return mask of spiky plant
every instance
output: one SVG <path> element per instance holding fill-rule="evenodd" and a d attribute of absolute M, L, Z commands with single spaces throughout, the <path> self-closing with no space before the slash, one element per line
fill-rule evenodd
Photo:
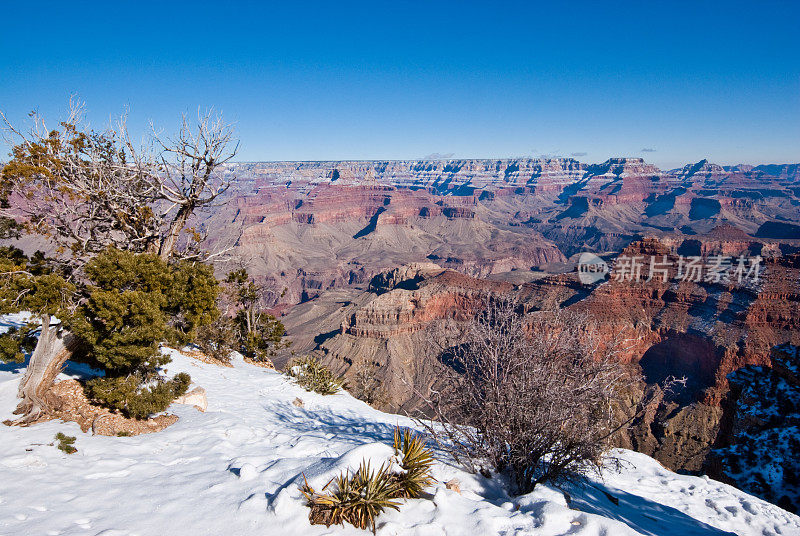
<path fill-rule="evenodd" d="M 361 529 L 371 528 L 375 533 L 375 517 L 388 508 L 398 510 L 400 503 L 394 499 L 399 496 L 399 487 L 389 471 L 389 467 L 382 464 L 376 473 L 371 470 L 369 462 L 363 462 L 353 478 L 353 486 L 358 495 L 351 508 L 350 522 Z"/>
<path fill-rule="evenodd" d="M 327 493 L 317 493 L 306 481 L 301 489 L 311 510 L 309 517 L 312 524 L 323 524 L 327 525 L 350 523 L 358 528 L 376 530 L 375 518 L 387 508 L 398 510 L 400 504 L 395 498 L 399 496 L 398 484 L 387 466 L 382 465 L 375 472 L 370 466 L 370 462 L 362 461 L 360 467 L 352 476 L 342 473 L 323 487 L 323 492 L 331 483 L 335 483 L 335 489 Z"/>
<path fill-rule="evenodd" d="M 432 484 L 435 479 L 429 474 L 434 462 L 433 453 L 419 436 L 414 435 L 408 428 L 401 431 L 400 427 L 395 427 L 393 445 L 396 453 L 402 453 L 403 457 L 402 464 L 403 472 L 395 474 L 400 492 L 399 497 L 410 498 L 416 498 L 420 496 L 426 487 Z"/>

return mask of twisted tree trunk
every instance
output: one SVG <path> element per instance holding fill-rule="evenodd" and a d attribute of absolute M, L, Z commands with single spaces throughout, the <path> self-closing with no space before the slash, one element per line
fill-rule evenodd
<path fill-rule="evenodd" d="M 194 207 L 189 205 L 181 205 L 175 217 L 171 223 L 167 232 L 162 241 L 159 251 L 159 256 L 163 261 L 168 261 L 173 252 L 179 236 L 186 224 L 186 222 L 194 209 Z"/>
<path fill-rule="evenodd" d="M 20 382 L 18 396 L 21 400 L 14 413 L 22 416 L 10 424 L 25 426 L 34 423 L 49 413 L 51 409 L 45 399 L 45 394 L 52 385 L 56 377 L 60 372 L 64 363 L 72 354 L 77 346 L 77 338 L 71 333 L 62 329 L 60 325 L 51 325 L 51 315 L 43 314 L 40 318 L 42 323 L 41 333 L 24 375 Z"/>

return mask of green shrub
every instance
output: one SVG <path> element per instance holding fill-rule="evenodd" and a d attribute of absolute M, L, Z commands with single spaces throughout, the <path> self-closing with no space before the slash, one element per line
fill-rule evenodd
<path fill-rule="evenodd" d="M 308 356 L 292 359 L 287 366 L 287 374 L 294 378 L 297 383 L 308 391 L 312 391 L 324 395 L 329 395 L 334 394 L 342 388 L 343 380 L 334 375 L 332 371 L 323 365 L 315 358 Z"/>
<path fill-rule="evenodd" d="M 135 254 L 110 248 L 87 264 L 86 273 L 93 284 L 88 287 L 89 297 L 73 317 L 70 328 L 85 342 L 89 360 L 105 369 L 112 376 L 127 376 L 132 372 L 142 370 L 154 370 L 170 360 L 159 352 L 158 343 L 164 339 L 167 332 L 167 315 L 165 311 L 168 304 L 165 293 L 171 282 L 170 267 L 155 254 Z"/>
<path fill-rule="evenodd" d="M 159 342 L 168 339 L 183 341 L 219 315 L 215 304 L 217 285 L 210 268 L 200 264 L 183 262 L 170 265 L 154 254 L 136 254 L 115 249 L 108 249 L 88 263 L 85 270 L 90 283 L 87 287 L 88 298 L 68 321 L 72 330 L 83 341 L 85 361 L 106 371 L 105 377 L 90 380 L 86 385 L 87 393 L 92 399 L 134 418 L 143 418 L 166 409 L 173 400 L 185 392 L 190 382 L 188 374 L 183 373 L 170 380 L 161 377 L 157 370 L 171 359 L 159 351 Z"/>
<path fill-rule="evenodd" d="M 37 341 L 33 334 L 35 330 L 35 326 L 29 325 L 21 329 L 14 327 L 9 328 L 7 332 L 0 335 L 0 361 L 13 362 L 22 363 L 25 358 L 25 353 L 31 352 L 35 347 Z"/>
<path fill-rule="evenodd" d="M 212 267 L 198 262 L 181 261 L 170 266 L 172 278 L 172 283 L 166 292 L 168 304 L 167 311 L 169 316 L 168 327 L 168 338 L 179 344 L 186 344 L 195 341 L 201 328 L 215 324 L 218 320 L 220 315 L 216 302 L 219 292 L 219 284 L 216 278 Z"/>
<path fill-rule="evenodd" d="M 237 341 L 236 328 L 232 319 L 225 317 L 220 317 L 217 321 L 200 327 L 197 332 L 194 342 L 203 353 L 212 358 L 226 363 L 230 361 L 230 356 L 233 349 L 237 347 Z"/>
<path fill-rule="evenodd" d="M 38 251 L 29 257 L 16 247 L 0 246 L 0 314 L 15 313 L 26 311 L 34 315 L 30 323 L 19 328 L 13 327 L 0 336 L 0 361 L 10 361 L 23 362 L 26 353 L 31 352 L 37 343 L 37 333 L 40 329 L 40 324 L 35 320 L 42 320 L 42 315 L 63 317 L 68 316 L 67 306 L 76 289 L 75 285 L 67 281 L 64 275 L 47 265 L 48 261 L 42 252 Z"/>
<path fill-rule="evenodd" d="M 146 419 L 149 415 L 163 411 L 179 396 L 183 395 L 187 390 L 191 380 L 189 375 L 185 373 L 179 373 L 170 381 L 158 376 L 147 378 L 140 374 L 134 374 L 124 377 L 103 377 L 90 380 L 86 385 L 87 393 L 89 397 L 107 406 L 120 411 L 127 416 L 139 419 Z"/>
<path fill-rule="evenodd" d="M 274 295 L 267 286 L 259 285 L 250 277 L 245 269 L 239 269 L 228 274 L 224 282 L 224 293 L 236 314 L 234 321 L 237 348 L 245 357 L 258 361 L 268 361 L 278 350 L 290 346 L 291 342 L 284 340 L 286 330 L 283 324 L 272 315 L 266 312 L 265 296 Z"/>
<path fill-rule="evenodd" d="M 248 324 L 247 317 L 253 315 L 246 311 L 241 311 L 236 319 L 239 329 L 239 336 L 241 343 L 241 351 L 243 355 L 256 361 L 266 361 L 276 354 L 278 350 L 290 346 L 290 342 L 283 339 L 286 331 L 284 325 L 271 314 L 261 313 Z M 252 326 L 249 330 L 247 325 Z"/>
<path fill-rule="evenodd" d="M 77 452 L 77 449 L 72 445 L 76 442 L 76 437 L 71 436 L 67 436 L 61 432 L 60 432 L 55 435 L 55 438 L 58 442 L 57 448 L 65 453 L 70 454 Z"/>

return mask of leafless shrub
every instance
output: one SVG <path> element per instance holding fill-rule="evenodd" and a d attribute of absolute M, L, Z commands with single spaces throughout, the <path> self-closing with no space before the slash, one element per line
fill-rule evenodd
<path fill-rule="evenodd" d="M 636 381 L 637 377 L 617 359 L 621 344 L 601 336 L 585 315 L 561 310 L 521 314 L 513 301 L 491 297 L 486 309 L 466 325 L 442 324 L 434 337 L 442 350 L 439 387 L 425 401 L 428 414 L 435 422 L 420 420 L 438 444 L 469 469 L 485 473 L 489 468 L 511 474 L 517 492 L 526 493 L 542 482 L 560 483 L 578 478 L 599 467 L 611 437 L 620 424 L 614 406 L 620 394 Z"/>
<path fill-rule="evenodd" d="M 378 365 L 374 363 L 365 363 L 363 362 L 356 366 L 356 371 L 352 379 L 347 381 L 345 388 L 355 397 L 363 401 L 372 406 L 381 406 L 387 403 L 389 400 L 388 394 L 382 382 L 377 376 Z"/>

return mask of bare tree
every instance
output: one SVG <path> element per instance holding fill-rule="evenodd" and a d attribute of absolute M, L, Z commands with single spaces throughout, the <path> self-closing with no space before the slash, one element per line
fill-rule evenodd
<path fill-rule="evenodd" d="M 177 241 L 189 218 L 199 208 L 211 205 L 231 184 L 220 177 L 219 168 L 233 159 L 238 151 L 238 142 L 233 141 L 234 127 L 224 121 L 220 115 L 214 115 L 212 111 L 198 114 L 198 119 L 194 129 L 184 114 L 177 137 L 164 138 L 154 132 L 154 138 L 161 150 L 157 160 L 156 181 L 158 185 L 158 197 L 170 204 L 162 216 L 165 226 L 157 253 L 166 261 L 174 252 Z"/>
<path fill-rule="evenodd" d="M 9 197 L 9 206 L 3 209 L 4 215 L 21 220 L 25 231 L 50 238 L 58 247 L 60 252 L 68 254 L 73 267 L 80 265 L 109 245 L 143 252 L 159 235 L 158 222 L 151 208 L 158 193 L 149 162 L 142 162 L 135 154 L 124 151 L 119 134 L 113 130 L 97 133 L 82 128 L 83 106 L 72 101 L 68 119 L 61 122 L 58 129 L 48 129 L 43 119 L 32 113 L 33 123 L 28 132 L 17 129 L 3 116 L 9 141 L 14 145 L 11 160 L 3 167 L 2 182 L 4 194 Z"/>
<path fill-rule="evenodd" d="M 603 341 L 585 315 L 561 310 L 521 314 L 515 302 L 494 297 L 488 300 L 488 307 L 473 320 L 465 324 L 451 324 L 441 327 L 436 338 L 441 349 L 440 382 L 431 396 L 425 398 L 427 412 L 435 422 L 420 420 L 438 443 L 469 469 L 484 472 L 488 469 L 511 472 L 518 493 L 527 493 L 539 482 L 557 482 L 577 477 L 598 466 L 611 436 L 619 424 L 615 419 L 614 402 L 638 378 L 616 358 L 621 346 L 615 341 Z"/>
<path fill-rule="evenodd" d="M 191 215 L 201 208 L 211 205 L 231 184 L 218 173 L 223 166 L 234 158 L 238 149 L 233 127 L 212 111 L 199 113 L 195 126 L 183 115 L 177 135 L 167 138 L 153 130 L 151 143 L 136 144 L 129 133 L 126 114 L 113 127 L 99 133 L 89 130 L 83 122 L 84 106 L 71 100 L 68 118 L 58 125 L 62 128 L 50 130 L 38 114 L 32 114 L 34 125 L 27 131 L 16 128 L 1 114 L 9 142 L 14 146 L 11 161 L 3 168 L 3 190 L 12 197 L 4 215 L 23 219 L 28 231 L 49 237 L 71 254 L 71 263 L 88 258 L 111 245 L 126 250 L 154 252 L 166 261 L 176 253 L 176 244 Z M 203 238 L 200 233 L 192 233 L 195 239 Z"/>

